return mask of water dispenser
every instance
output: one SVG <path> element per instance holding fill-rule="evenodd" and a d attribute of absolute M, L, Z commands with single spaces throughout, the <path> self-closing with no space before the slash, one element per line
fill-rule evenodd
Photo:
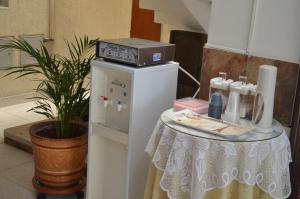
<path fill-rule="evenodd" d="M 158 65 L 140 68 L 136 68 L 121 64 L 99 60 L 92 61 L 91 71 L 92 79 L 91 83 L 89 137 L 88 166 L 87 191 L 87 199 L 139 199 L 143 198 L 144 189 L 146 181 L 146 177 L 150 159 L 144 151 L 154 127 L 162 112 L 167 109 L 171 108 L 176 97 L 178 67 L 178 63 L 172 62 L 165 64 Z"/>

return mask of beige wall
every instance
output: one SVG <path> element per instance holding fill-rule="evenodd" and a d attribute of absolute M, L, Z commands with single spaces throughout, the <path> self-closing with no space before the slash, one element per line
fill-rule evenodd
<path fill-rule="evenodd" d="M 176 30 L 178 29 L 174 27 L 174 26 L 166 24 L 161 24 L 161 42 L 168 43 L 169 43 L 170 37 L 170 33 L 171 31 L 176 29 Z"/>
<path fill-rule="evenodd" d="M 109 0 L 111 1 L 103 0 L 62 0 L 58 1 L 55 1 L 54 39 L 53 48 L 54 52 L 66 54 L 66 50 L 63 39 L 73 39 L 75 34 L 78 35 L 87 35 L 91 38 L 99 38 L 103 39 L 129 37 L 130 35 L 131 13 L 132 0 Z"/>
<path fill-rule="evenodd" d="M 173 30 L 180 30 L 191 31 L 195 31 L 193 30 L 192 30 L 186 27 L 173 25 L 167 24 L 161 24 L 161 42 L 168 43 L 169 43 L 170 37 L 170 32 Z"/>
<path fill-rule="evenodd" d="M 49 12 L 48 7 L 48 0 L 9 0 L 9 8 L 0 8 L 0 36 L 16 36 L 24 34 L 48 34 L 48 16 Z"/>
<path fill-rule="evenodd" d="M 130 36 L 131 13 L 132 0 L 54 0 L 54 18 L 53 35 L 54 41 L 48 45 L 53 52 L 66 55 L 66 48 L 64 43 L 64 39 L 70 40 L 74 38 L 74 35 L 87 35 L 91 38 L 96 38 L 98 37 L 102 39 L 128 37 Z M 3 8 L 0 9 L 0 36 L 12 35 L 17 36 L 21 34 L 38 34 L 43 33 L 48 37 L 49 27 L 49 0 L 10 0 L 10 5 L 9 9 Z M 18 95 L 31 92 L 35 85 L 34 83 L 25 79 L 19 80 L 14 80 L 13 77 L 8 77 L 10 78 L 0 78 L 0 98 L 14 95 Z M 0 76 L 2 77 L 5 72 L 0 71 Z"/>
<path fill-rule="evenodd" d="M 20 35 L 43 34 L 48 35 L 48 15 L 49 13 L 48 0 L 10 0 L 9 4 L 9 8 L 0 8 L 0 36 L 12 36 L 17 37 Z M 32 92 L 32 89 L 36 84 L 26 79 L 20 79 L 16 80 L 12 77 L 6 78 L 2 78 L 6 71 L 0 70 L 0 98 L 14 95 L 18 95 L 29 92 Z M 13 63 L 14 65 L 18 64 L 18 60 L 19 56 L 18 52 L 13 52 Z"/>

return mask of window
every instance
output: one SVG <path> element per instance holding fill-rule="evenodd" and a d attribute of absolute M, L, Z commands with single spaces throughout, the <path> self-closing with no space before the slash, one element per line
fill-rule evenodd
<path fill-rule="evenodd" d="M 32 47 L 36 49 L 40 49 L 43 42 L 44 35 L 42 34 L 38 34 L 40 35 L 20 35 L 19 37 L 24 40 L 28 42 Z M 23 52 L 21 52 L 20 55 L 20 65 L 34 64 L 37 63 L 35 59 L 34 59 L 30 56 L 27 54 Z"/>
<path fill-rule="evenodd" d="M 11 49 L 8 49 L 0 51 L 0 70 L 5 68 L 10 67 L 12 66 L 13 50 Z M 0 45 L 7 44 L 12 38 L 13 37 L 0 37 Z"/>
<path fill-rule="evenodd" d="M 0 7 L 9 7 L 9 0 L 0 0 Z"/>

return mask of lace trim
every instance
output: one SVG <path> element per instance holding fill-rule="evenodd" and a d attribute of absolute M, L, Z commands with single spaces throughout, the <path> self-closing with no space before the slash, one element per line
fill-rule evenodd
<path fill-rule="evenodd" d="M 179 199 L 186 195 L 192 199 L 199 199 L 208 191 L 218 188 L 223 188 L 229 185 L 232 181 L 236 180 L 243 184 L 252 185 L 256 185 L 275 199 L 286 198 L 290 195 L 291 191 L 289 168 L 289 163 L 292 161 L 289 140 L 285 133 L 278 137 L 271 140 L 249 143 L 236 143 L 203 139 L 172 131 L 171 129 L 163 125 L 159 120 L 156 126 L 146 148 L 146 152 L 152 157 L 152 161 L 156 168 L 164 172 L 160 184 L 161 188 L 168 193 L 169 199 Z"/>

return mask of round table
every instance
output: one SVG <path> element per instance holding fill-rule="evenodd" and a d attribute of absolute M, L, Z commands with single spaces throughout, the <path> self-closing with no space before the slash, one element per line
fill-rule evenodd
<path fill-rule="evenodd" d="M 235 183 L 244 186 L 248 186 L 257 187 L 258 192 L 263 192 L 267 197 L 276 199 L 287 198 L 290 194 L 291 190 L 289 168 L 289 164 L 291 161 L 291 155 L 289 139 L 280 123 L 275 121 L 273 123 L 273 131 L 268 133 L 260 133 L 254 130 L 235 138 L 228 138 L 203 132 L 179 125 L 170 120 L 168 116 L 172 111 L 171 109 L 164 112 L 158 121 L 146 148 L 146 152 L 151 156 L 153 168 L 157 170 L 159 174 L 159 179 L 153 179 L 153 172 L 147 179 L 152 178 L 166 194 L 169 199 L 203 199 L 212 190 L 225 188 Z M 153 195 L 150 197 L 146 197 L 156 186 L 154 181 L 149 189 L 151 183 L 147 182 L 145 197 L 146 198 L 156 199 Z M 242 193 L 233 193 L 236 195 L 242 195 L 234 198 L 242 198 L 249 199 L 258 197 L 257 195 Z M 228 197 L 224 196 L 212 196 L 209 198 L 233 198 L 229 193 Z M 163 199 L 163 196 L 158 196 L 157 199 Z"/>

